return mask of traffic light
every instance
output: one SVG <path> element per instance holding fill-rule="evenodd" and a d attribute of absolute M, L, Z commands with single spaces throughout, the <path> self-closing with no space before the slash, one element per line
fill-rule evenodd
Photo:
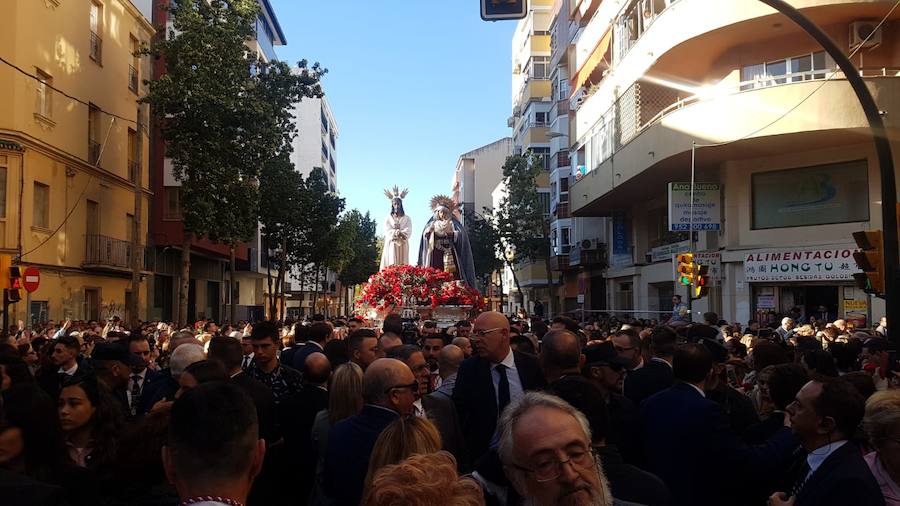
<path fill-rule="evenodd" d="M 857 265 L 864 272 L 852 274 L 858 287 L 867 293 L 879 296 L 884 295 L 884 277 L 883 234 L 881 230 L 859 231 L 852 234 L 857 245 L 861 251 L 854 252 L 853 257 Z"/>
<path fill-rule="evenodd" d="M 0 255 L 0 288 L 4 289 L 8 289 L 10 286 L 10 278 L 11 277 L 7 276 L 12 265 L 12 255 Z"/>
<path fill-rule="evenodd" d="M 19 266 L 10 266 L 8 270 L 9 286 L 7 290 L 7 301 L 10 303 L 15 303 L 21 300 L 22 284 L 21 272 Z"/>
<path fill-rule="evenodd" d="M 701 265 L 697 264 L 696 274 L 694 280 L 694 285 L 693 296 L 695 299 L 699 299 L 707 295 L 709 290 L 709 277 L 708 273 L 709 269 L 709 265 Z"/>
<path fill-rule="evenodd" d="M 690 286 L 693 284 L 695 269 L 692 253 L 683 253 L 677 255 L 677 259 L 678 265 L 677 269 L 678 281 L 681 285 Z"/>
<path fill-rule="evenodd" d="M 528 8 L 528 4 L 527 0 L 481 0 L 481 18 L 486 21 L 521 19 L 527 17 Z"/>

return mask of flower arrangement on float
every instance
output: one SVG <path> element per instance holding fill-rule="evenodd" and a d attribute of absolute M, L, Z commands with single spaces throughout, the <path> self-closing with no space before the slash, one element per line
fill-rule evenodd
<path fill-rule="evenodd" d="M 429 306 L 433 309 L 442 306 L 468 306 L 478 311 L 483 305 L 483 298 L 478 290 L 468 286 L 460 280 L 454 280 L 452 274 L 430 267 L 403 265 L 393 265 L 385 268 L 370 277 L 357 298 L 358 305 L 371 308 L 380 313 L 389 312 L 397 308 L 419 306 Z"/>

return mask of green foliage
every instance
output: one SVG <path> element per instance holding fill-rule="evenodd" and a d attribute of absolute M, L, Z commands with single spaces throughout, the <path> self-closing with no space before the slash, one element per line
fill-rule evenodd
<path fill-rule="evenodd" d="M 353 254 L 352 258 L 339 272 L 339 280 L 346 286 L 358 285 L 364 282 L 379 269 L 379 251 L 376 234 L 377 226 L 375 221 L 371 219 L 369 213 L 362 215 L 355 209 L 348 213 L 348 219 L 355 223 L 357 227 L 354 240 L 352 244 Z"/>
<path fill-rule="evenodd" d="M 231 244 L 248 240 L 253 236 L 261 210 L 258 180 L 262 171 L 276 159 L 290 152 L 290 140 L 296 135 L 291 115 L 292 105 L 305 97 L 322 96 L 319 77 L 326 72 L 316 64 L 310 69 L 301 61 L 301 72 L 293 74 L 284 62 L 263 62 L 245 43 L 255 37 L 254 24 L 259 12 L 258 2 L 253 0 L 180 0 L 171 5 L 172 28 L 164 39 L 158 41 L 147 52 L 165 60 L 166 73 L 149 84 L 149 95 L 142 100 L 151 105 L 166 146 L 166 155 L 173 160 L 173 175 L 181 184 L 184 228 L 195 235 Z"/>
<path fill-rule="evenodd" d="M 503 167 L 503 180 L 507 192 L 496 210 L 496 223 L 498 232 L 505 246 L 514 250 L 517 258 L 526 258 L 531 261 L 546 257 L 548 246 L 549 219 L 540 199 L 537 189 L 537 178 L 543 170 L 540 162 L 529 155 L 513 155 L 508 157 Z"/>
<path fill-rule="evenodd" d="M 310 264 L 318 266 L 327 266 L 333 252 L 329 250 L 329 246 L 335 247 L 335 244 L 329 245 L 324 244 L 336 232 L 340 213 L 344 210 L 345 200 L 329 190 L 324 171 L 318 167 L 313 169 L 306 181 L 304 195 L 305 216 L 300 225 L 296 240 L 287 252 L 290 265 L 295 266 Z"/>
<path fill-rule="evenodd" d="M 495 218 L 486 207 L 482 215 L 468 210 L 465 215 L 465 224 L 472 250 L 476 277 L 486 285 L 490 283 L 490 275 L 503 267 L 500 232 L 495 224 Z"/>

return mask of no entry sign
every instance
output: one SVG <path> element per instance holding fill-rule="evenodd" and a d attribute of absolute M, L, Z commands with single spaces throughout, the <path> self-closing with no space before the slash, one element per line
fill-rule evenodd
<path fill-rule="evenodd" d="M 23 286 L 27 292 L 31 293 L 35 292 L 38 288 L 40 283 L 40 273 L 37 268 L 32 266 L 25 269 L 23 277 L 24 279 Z"/>

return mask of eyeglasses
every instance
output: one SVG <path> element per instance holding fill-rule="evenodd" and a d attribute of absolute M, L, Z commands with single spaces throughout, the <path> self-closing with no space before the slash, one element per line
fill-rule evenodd
<path fill-rule="evenodd" d="M 389 388 L 384 391 L 385 394 L 389 394 L 392 390 L 399 389 L 410 389 L 411 393 L 417 391 L 419 387 L 418 380 L 411 383 L 404 385 L 399 385 L 393 386 Z"/>
<path fill-rule="evenodd" d="M 540 461 L 533 469 L 513 464 L 514 467 L 523 471 L 533 473 L 537 482 L 545 482 L 553 480 L 561 476 L 563 464 L 570 463 L 575 469 L 586 469 L 593 465 L 593 455 L 588 449 L 573 449 L 567 452 L 567 460 L 548 459 Z"/>
<path fill-rule="evenodd" d="M 504 327 L 497 327 L 499 328 L 486 329 L 473 331 L 472 334 L 473 337 L 482 338 L 489 334 L 502 329 Z"/>

